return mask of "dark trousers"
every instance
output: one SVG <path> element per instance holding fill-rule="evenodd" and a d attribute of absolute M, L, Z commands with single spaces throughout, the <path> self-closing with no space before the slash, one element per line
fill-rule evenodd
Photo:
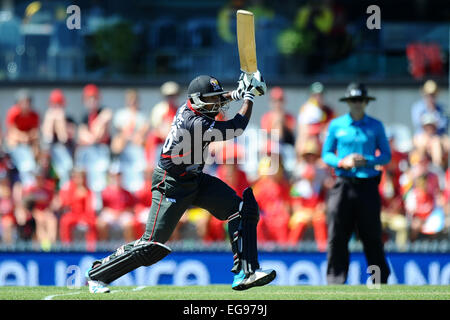
<path fill-rule="evenodd" d="M 152 189 L 152 204 L 148 218 L 145 232 L 141 239 L 148 241 L 155 241 L 163 243 L 169 239 L 184 212 L 191 206 L 199 207 L 208 211 L 219 220 L 227 220 L 229 216 L 239 211 L 239 206 L 242 200 L 231 187 L 221 180 L 208 174 L 203 173 L 193 176 L 174 177 L 164 170 L 157 168 L 153 172 Z"/>
<path fill-rule="evenodd" d="M 379 267 L 380 273 L 380 283 L 386 283 L 390 273 L 388 265 L 386 261 L 382 240 L 382 229 L 380 217 L 381 206 L 381 202 L 378 190 L 379 178 L 359 179 L 338 177 L 336 183 L 330 192 L 327 204 L 327 214 L 329 229 L 327 280 L 328 284 L 344 284 L 347 278 L 349 263 L 349 254 L 348 243 L 353 232 L 356 230 L 363 245 L 364 251 L 368 266 L 375 265 Z"/>
<path fill-rule="evenodd" d="M 152 203 L 146 225 L 145 231 L 141 238 L 137 241 L 152 241 L 164 243 L 169 239 L 184 212 L 191 206 L 196 206 L 207 210 L 219 220 L 226 220 L 232 215 L 238 212 L 240 204 L 242 200 L 231 187 L 221 180 L 208 174 L 202 173 L 195 175 L 187 175 L 180 177 L 176 177 L 159 168 L 155 168 L 152 180 Z M 123 246 L 123 251 L 128 252 L 135 246 L 136 240 Z M 117 258 L 116 254 L 114 253 L 109 256 L 109 260 L 113 260 Z"/>

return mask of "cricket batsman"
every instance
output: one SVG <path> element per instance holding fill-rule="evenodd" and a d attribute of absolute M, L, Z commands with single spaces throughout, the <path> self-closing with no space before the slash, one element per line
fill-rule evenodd
<path fill-rule="evenodd" d="M 96 260 L 86 274 L 90 293 L 104 293 L 109 292 L 108 284 L 122 276 L 141 266 L 152 266 L 170 253 L 171 249 L 164 244 L 170 237 L 182 215 L 191 206 L 196 206 L 207 210 L 218 219 L 227 221 L 229 237 L 233 254 L 233 266 L 231 270 L 234 274 L 232 289 L 243 290 L 268 284 L 276 277 L 275 270 L 260 270 L 258 259 L 256 230 L 259 219 L 259 209 L 251 188 L 244 190 L 242 200 L 234 190 L 221 180 L 203 172 L 208 146 L 212 141 L 221 141 L 234 138 L 243 133 L 251 116 L 254 98 L 266 93 L 266 83 L 258 70 L 254 74 L 242 73 L 236 90 L 230 92 L 224 91 L 219 81 L 212 76 L 202 75 L 193 79 L 189 85 L 187 101 L 179 108 L 173 120 L 171 130 L 163 146 L 157 166 L 154 171 L 152 179 L 152 204 L 146 225 L 146 229 L 141 238 L 118 248 L 114 253 L 101 260 Z M 243 100 L 242 106 L 234 118 L 226 121 L 216 121 L 215 117 L 228 106 L 229 101 Z"/>

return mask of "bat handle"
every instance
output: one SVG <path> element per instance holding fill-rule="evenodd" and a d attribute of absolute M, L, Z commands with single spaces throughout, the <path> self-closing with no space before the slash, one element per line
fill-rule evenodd
<path fill-rule="evenodd" d="M 242 72 L 248 75 L 249 75 L 249 76 L 254 74 L 254 72 L 249 72 L 245 70 L 240 69 L 241 71 Z"/>
<path fill-rule="evenodd" d="M 252 81 L 250 80 L 254 77 L 254 73 L 246 71 L 245 71 L 241 69 L 242 73 L 244 73 L 244 74 L 243 78 L 247 80 L 248 81 Z"/>

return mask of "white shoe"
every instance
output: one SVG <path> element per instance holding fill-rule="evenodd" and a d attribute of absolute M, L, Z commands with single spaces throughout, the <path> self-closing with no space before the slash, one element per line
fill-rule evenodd
<path fill-rule="evenodd" d="M 92 280 L 88 280 L 89 289 L 90 293 L 109 293 L 110 291 L 110 290 L 106 285 L 106 284 L 100 281 Z"/>
<path fill-rule="evenodd" d="M 90 270 L 89 268 L 86 272 L 86 277 L 89 287 L 89 292 L 92 293 L 109 293 L 110 291 L 106 284 L 100 281 L 90 279 L 89 274 L 88 276 Z"/>
<path fill-rule="evenodd" d="M 233 281 L 232 289 L 237 290 L 245 290 L 257 286 L 263 286 L 269 283 L 276 278 L 276 271 L 271 269 L 266 270 L 258 269 L 253 273 L 244 277 L 242 272 L 235 276 L 234 283 Z"/>

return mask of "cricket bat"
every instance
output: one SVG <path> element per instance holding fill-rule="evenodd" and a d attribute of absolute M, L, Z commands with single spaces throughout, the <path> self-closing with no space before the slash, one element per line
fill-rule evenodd
<path fill-rule="evenodd" d="M 257 65 L 256 50 L 255 37 L 254 16 L 252 12 L 244 10 L 238 10 L 236 16 L 237 14 L 237 32 L 238 48 L 240 61 L 240 65 L 241 71 L 245 72 L 249 74 L 257 71 Z"/>

